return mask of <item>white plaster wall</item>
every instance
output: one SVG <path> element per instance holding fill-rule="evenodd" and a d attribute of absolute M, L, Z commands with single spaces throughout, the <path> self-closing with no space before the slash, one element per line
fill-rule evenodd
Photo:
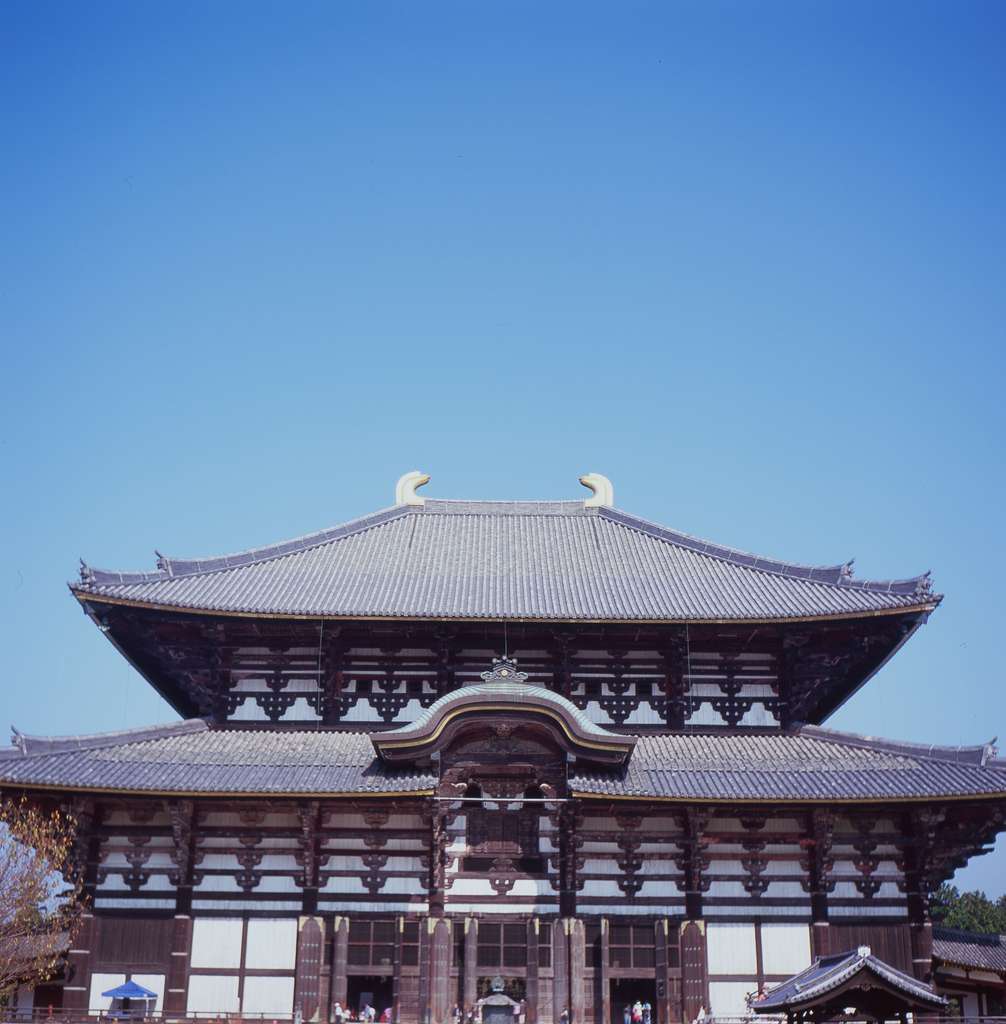
<path fill-rule="evenodd" d="M 155 1011 L 160 1011 L 163 1007 L 163 1000 L 165 985 L 165 975 L 161 974 L 131 974 L 131 980 L 135 983 L 156 993 L 157 997 L 155 1005 Z"/>
<path fill-rule="evenodd" d="M 217 1014 L 222 1013 L 236 1013 L 240 1011 L 238 979 L 237 975 L 190 975 L 188 987 L 187 1006 L 187 1013 Z"/>
<path fill-rule="evenodd" d="M 174 899 L 127 898 L 115 897 L 107 897 L 97 896 L 94 901 L 94 906 L 98 908 L 111 909 L 121 908 L 138 909 L 173 909 L 176 905 Z"/>
<path fill-rule="evenodd" d="M 751 974 L 753 978 L 757 972 L 754 924 L 746 923 L 715 923 L 707 925 L 707 943 L 708 971 L 709 975 L 724 974 Z"/>
<path fill-rule="evenodd" d="M 687 718 L 686 724 L 691 725 L 697 725 L 720 726 L 726 724 L 722 716 L 715 712 L 711 704 L 703 703 Z"/>
<path fill-rule="evenodd" d="M 654 710 L 650 704 L 643 702 L 637 709 L 633 710 L 625 721 L 625 725 L 648 724 L 664 725 L 664 719 Z"/>
<path fill-rule="evenodd" d="M 300 912 L 302 905 L 302 900 L 291 901 L 275 900 L 263 902 L 237 898 L 233 899 L 193 900 L 193 910 L 211 910 L 233 912 L 249 911 L 263 913 L 280 911 L 285 912 Z"/>
<path fill-rule="evenodd" d="M 765 923 L 761 929 L 763 966 L 764 974 L 793 975 L 807 967 L 812 961 L 811 951 L 810 928 L 804 924 L 793 924 Z"/>
<path fill-rule="evenodd" d="M 737 1017 L 746 1017 L 749 1013 L 746 1001 L 746 996 L 758 988 L 756 978 L 752 977 L 751 981 L 735 982 L 709 982 L 709 992 L 711 1013 L 716 1016 Z"/>
<path fill-rule="evenodd" d="M 675 899 L 668 897 L 659 905 L 641 905 L 624 899 L 621 903 L 604 905 L 578 901 L 578 912 L 582 914 L 594 914 L 606 916 L 631 915 L 637 915 L 641 913 L 672 914 L 680 913 L 684 905 L 684 897 Z"/>
<path fill-rule="evenodd" d="M 239 918 L 206 918 L 196 917 L 193 922 L 190 966 L 196 968 L 239 968 L 240 960 L 243 921 Z"/>
<path fill-rule="evenodd" d="M 428 904 L 424 902 L 390 902 L 384 903 L 360 901 L 351 902 L 332 900 L 319 900 L 319 909 L 329 912 L 346 913 L 410 913 L 422 914 L 428 912 Z"/>
<path fill-rule="evenodd" d="M 296 918 L 288 919 L 272 919 L 250 920 L 248 924 L 246 943 L 245 966 L 250 969 L 294 970 L 296 963 L 297 929 L 298 923 Z"/>
<path fill-rule="evenodd" d="M 305 722 L 314 722 L 319 721 L 321 717 L 315 709 L 311 705 L 305 697 L 297 697 L 293 704 L 280 716 L 280 720 L 286 722 L 304 721 Z"/>
<path fill-rule="evenodd" d="M 101 996 L 101 993 L 126 982 L 126 974 L 120 974 L 92 973 L 90 980 L 89 1004 L 89 1012 L 107 1011 L 111 1007 L 112 999 Z"/>
<path fill-rule="evenodd" d="M 778 724 L 778 718 L 771 712 L 766 707 L 763 703 L 754 703 L 750 709 L 745 714 L 738 724 L 740 727 L 763 726 L 773 726 Z"/>
<path fill-rule="evenodd" d="M 279 1014 L 291 1014 L 293 1010 L 294 986 L 294 977 L 246 976 L 244 982 L 242 1013 Z"/>

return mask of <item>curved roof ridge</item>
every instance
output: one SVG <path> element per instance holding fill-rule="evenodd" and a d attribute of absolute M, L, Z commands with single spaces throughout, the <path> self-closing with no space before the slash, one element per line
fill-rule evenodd
<path fill-rule="evenodd" d="M 62 736 L 36 736 L 21 733 L 12 725 L 12 746 L 0 749 L 0 756 L 27 756 L 56 753 L 71 750 L 93 749 L 208 731 L 210 727 L 204 718 L 193 718 L 160 725 L 144 726 L 99 733 Z"/>
<path fill-rule="evenodd" d="M 457 688 L 441 697 L 418 715 L 416 719 L 393 730 L 373 734 L 377 739 L 399 738 L 423 731 L 429 723 L 439 716 L 445 707 L 467 700 L 489 699 L 493 698 L 519 701 L 523 696 L 559 707 L 578 723 L 585 733 L 600 738 L 626 740 L 625 734 L 613 733 L 592 720 L 571 701 L 556 692 L 535 684 L 512 682 L 481 682 Z"/>
<path fill-rule="evenodd" d="M 415 510 L 429 514 L 485 514 L 540 515 L 587 515 L 596 514 L 598 508 L 585 506 L 583 500 L 551 499 L 503 500 L 499 499 L 432 499 L 426 499 L 424 506 Z"/>
<path fill-rule="evenodd" d="M 924 581 L 927 585 L 924 593 L 931 594 L 930 571 L 904 579 L 878 581 L 856 580 L 852 577 L 853 560 L 830 566 L 816 566 L 763 557 L 743 550 L 707 541 L 689 534 L 662 526 L 616 508 L 602 506 L 597 512 L 604 518 L 696 552 L 727 561 L 733 564 L 781 575 L 828 584 L 893 593 L 914 593 Z"/>
<path fill-rule="evenodd" d="M 946 762 L 971 764 L 983 767 L 996 762 L 995 749 L 991 743 L 963 746 L 941 745 L 892 740 L 851 732 L 835 730 L 816 725 L 802 725 L 796 730 L 799 735 L 846 745 L 912 757 L 917 757 Z"/>
<path fill-rule="evenodd" d="M 307 550 L 373 527 L 416 511 L 416 507 L 400 505 L 386 508 L 332 527 L 299 536 L 289 540 L 221 556 L 198 559 L 182 559 L 165 556 L 157 552 L 158 570 L 154 572 L 121 572 L 94 568 L 81 560 L 81 583 L 142 583 L 225 570 L 264 561 Z"/>

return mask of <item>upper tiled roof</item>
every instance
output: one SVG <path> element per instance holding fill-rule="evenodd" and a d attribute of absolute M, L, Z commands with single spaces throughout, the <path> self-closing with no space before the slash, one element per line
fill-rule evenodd
<path fill-rule="evenodd" d="M 947 964 L 1006 973 L 1006 935 L 976 933 L 936 926 L 933 930 L 933 957 Z"/>
<path fill-rule="evenodd" d="M 199 718 L 161 727 L 83 737 L 36 738 L 14 734 L 15 746 L 0 749 L 0 785 L 168 793 L 318 794 L 331 793 L 389 793 L 431 790 L 437 780 L 432 773 L 389 770 L 374 755 L 371 734 L 316 730 L 237 730 L 211 727 Z M 988 756 L 988 748 L 917 748 L 806 728 L 795 734 L 750 736 L 724 735 L 645 736 L 638 739 L 627 771 L 571 775 L 570 787 L 579 794 L 668 798 L 677 800 L 830 801 L 889 800 L 991 795 L 1006 797 L 1006 763 Z"/>
<path fill-rule="evenodd" d="M 198 562 L 160 556 L 156 573 L 103 572 L 83 565 L 80 582 L 72 587 L 81 598 L 127 601 L 164 607 L 248 614 L 395 618 L 644 621 L 754 620 L 854 615 L 936 604 L 927 575 L 906 580 L 882 582 L 852 580 L 850 566 L 808 567 L 766 559 L 702 541 L 607 507 L 585 507 L 582 502 L 483 502 L 428 500 L 423 506 L 397 506 L 332 529 L 275 546 Z"/>
<path fill-rule="evenodd" d="M 833 991 L 837 995 L 842 989 L 872 986 L 868 976 L 861 981 L 857 976 L 863 974 L 875 976 L 910 1001 L 937 1008 L 945 1007 L 948 1000 L 936 994 L 930 986 L 873 956 L 869 947 L 865 946 L 851 952 L 819 958 L 806 969 L 772 989 L 763 1000 L 752 1003 L 752 1009 L 759 1013 L 774 1013 L 784 1009 L 796 1009 L 819 1000 Z"/>

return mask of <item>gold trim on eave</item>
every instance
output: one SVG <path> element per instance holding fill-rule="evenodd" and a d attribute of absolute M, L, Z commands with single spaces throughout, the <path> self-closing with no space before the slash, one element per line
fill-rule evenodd
<path fill-rule="evenodd" d="M 629 747 L 634 745 L 634 737 L 632 743 L 600 742 L 580 738 L 570 731 L 563 716 L 553 709 L 538 705 L 528 707 L 511 703 L 489 704 L 479 704 L 460 707 L 443 715 L 435 730 L 416 739 L 405 739 L 382 742 L 372 740 L 377 746 L 397 749 L 428 744 L 437 739 L 451 720 L 461 715 L 481 713 L 488 711 L 517 711 L 542 713 L 555 720 L 560 726 L 565 735 L 576 745 L 585 746 L 600 750 L 627 753 Z M 388 734 L 379 732 L 372 735 L 376 737 Z"/>
<path fill-rule="evenodd" d="M 383 615 L 310 613 L 283 613 L 216 609 L 175 605 L 95 594 L 70 585 L 71 592 L 82 603 L 104 604 L 186 614 L 235 618 L 300 621 L 322 621 L 467 622 L 484 624 L 504 621 L 530 623 L 664 625 L 685 624 L 720 625 L 743 624 L 779 624 L 868 618 L 934 611 L 939 603 L 934 601 L 900 607 L 852 611 L 820 615 L 720 618 L 577 618 L 522 616 Z"/>

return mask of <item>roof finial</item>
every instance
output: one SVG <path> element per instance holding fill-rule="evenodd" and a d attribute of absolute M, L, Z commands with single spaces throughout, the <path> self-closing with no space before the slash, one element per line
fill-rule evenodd
<path fill-rule="evenodd" d="M 480 673 L 481 677 L 486 683 L 503 682 L 513 682 L 524 683 L 528 677 L 528 673 L 518 670 L 516 658 L 505 657 L 501 658 L 493 658 L 491 670 Z"/>
<path fill-rule="evenodd" d="M 609 478 L 597 473 L 588 473 L 579 477 L 579 482 L 592 491 L 592 496 L 584 501 L 584 507 L 612 507 L 614 503 L 613 486 Z"/>
<path fill-rule="evenodd" d="M 415 493 L 417 489 L 429 482 L 430 476 L 417 470 L 413 470 L 400 477 L 396 485 L 395 496 L 395 505 L 423 506 L 426 500 Z"/>

